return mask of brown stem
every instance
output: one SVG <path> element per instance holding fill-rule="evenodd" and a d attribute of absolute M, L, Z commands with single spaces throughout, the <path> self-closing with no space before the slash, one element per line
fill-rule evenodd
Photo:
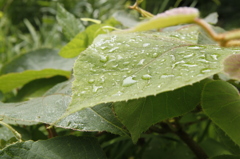
<path fill-rule="evenodd" d="M 57 135 L 56 131 L 54 127 L 49 128 L 50 125 L 46 124 L 45 123 L 45 127 L 48 132 L 48 138 L 52 138 L 57 136 Z"/>
<path fill-rule="evenodd" d="M 197 157 L 199 159 L 207 159 L 208 157 L 207 155 L 197 143 L 195 143 L 193 139 L 184 131 L 182 129 L 178 129 L 180 130 L 174 132 L 178 137 L 182 139 L 182 140 L 192 151 Z"/>
<path fill-rule="evenodd" d="M 179 118 L 175 118 L 173 119 L 175 120 L 167 125 L 171 125 L 169 127 L 172 131 L 174 133 L 189 147 L 196 156 L 199 159 L 207 159 L 208 157 L 207 155 L 199 145 L 184 131 L 182 127 L 178 121 L 179 121 Z"/>

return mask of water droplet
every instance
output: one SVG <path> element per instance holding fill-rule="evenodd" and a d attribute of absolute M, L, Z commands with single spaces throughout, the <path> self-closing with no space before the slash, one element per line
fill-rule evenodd
<path fill-rule="evenodd" d="M 93 85 L 93 92 L 97 92 L 99 89 L 103 88 L 103 86 L 99 86 Z"/>
<path fill-rule="evenodd" d="M 156 58 L 158 55 L 158 53 L 153 53 L 152 56 L 154 58 Z"/>
<path fill-rule="evenodd" d="M 205 68 L 200 71 L 202 73 L 207 73 L 213 71 L 209 68 Z"/>
<path fill-rule="evenodd" d="M 91 68 L 90 71 L 93 72 L 97 72 L 95 69 Z"/>
<path fill-rule="evenodd" d="M 100 62 L 103 62 L 104 63 L 108 61 L 108 56 L 100 55 Z"/>
<path fill-rule="evenodd" d="M 117 59 L 119 60 L 124 58 L 120 55 L 117 55 Z"/>
<path fill-rule="evenodd" d="M 211 57 L 213 58 L 211 59 L 218 60 L 219 55 L 217 54 L 214 54 L 210 55 Z"/>
<path fill-rule="evenodd" d="M 123 65 L 127 65 L 131 62 L 124 62 Z"/>
<path fill-rule="evenodd" d="M 109 47 L 105 46 L 99 47 L 103 50 L 105 50 Z"/>
<path fill-rule="evenodd" d="M 186 49 L 197 50 L 205 48 L 202 46 L 190 46 Z"/>
<path fill-rule="evenodd" d="M 205 59 L 200 59 L 196 61 L 198 61 L 204 63 L 209 63 L 209 61 Z"/>
<path fill-rule="evenodd" d="M 118 91 L 117 93 L 112 95 L 113 96 L 121 96 L 123 93 L 124 92 Z"/>
<path fill-rule="evenodd" d="M 127 87 L 132 85 L 136 83 L 137 81 L 132 78 L 134 77 L 130 76 L 126 78 L 123 80 L 123 82 L 122 86 Z"/>
<path fill-rule="evenodd" d="M 115 47 L 113 48 L 108 51 L 110 53 L 111 53 L 118 49 L 120 47 Z"/>
<path fill-rule="evenodd" d="M 176 67 L 176 66 L 180 64 L 185 63 L 185 61 L 181 60 L 183 61 L 179 61 L 175 63 L 172 65 L 172 69 Z"/>
<path fill-rule="evenodd" d="M 186 63 L 181 66 L 190 67 L 195 67 L 199 65 L 188 63 Z"/>
<path fill-rule="evenodd" d="M 93 79 L 89 79 L 88 82 L 90 84 L 94 83 L 96 81 Z"/>
<path fill-rule="evenodd" d="M 165 74 L 160 77 L 161 78 L 167 78 L 174 77 L 174 75 L 170 74 Z"/>
<path fill-rule="evenodd" d="M 85 91 L 81 91 L 81 94 L 85 94 L 87 92 Z"/>
<path fill-rule="evenodd" d="M 117 68 L 118 66 L 118 64 L 114 65 L 113 64 L 112 68 Z"/>
<path fill-rule="evenodd" d="M 150 45 L 150 43 L 145 43 L 141 46 L 146 47 Z"/>
<path fill-rule="evenodd" d="M 143 80 L 148 80 L 152 78 L 152 76 L 148 74 L 146 74 L 141 77 Z"/>
<path fill-rule="evenodd" d="M 144 61 L 145 61 L 145 59 L 141 59 L 137 65 L 143 65 Z"/>
<path fill-rule="evenodd" d="M 175 59 L 176 59 L 174 55 L 170 55 L 173 61 L 175 61 Z"/>
<path fill-rule="evenodd" d="M 193 56 L 195 54 L 193 53 L 183 56 L 183 58 L 188 58 Z"/>

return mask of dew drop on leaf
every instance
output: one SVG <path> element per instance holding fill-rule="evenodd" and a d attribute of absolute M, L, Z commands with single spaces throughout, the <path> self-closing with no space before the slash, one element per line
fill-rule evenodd
<path fill-rule="evenodd" d="M 104 63 L 108 61 L 108 56 L 100 55 L 100 62 L 103 62 Z"/>
<path fill-rule="evenodd" d="M 93 85 L 93 92 L 97 92 L 99 89 L 103 88 L 103 86 L 99 86 Z"/>
<path fill-rule="evenodd" d="M 141 59 L 137 65 L 143 65 L 144 61 L 145 61 L 145 59 Z"/>
<path fill-rule="evenodd" d="M 172 74 L 165 74 L 160 77 L 162 78 L 167 78 L 174 77 L 174 75 Z"/>
<path fill-rule="evenodd" d="M 148 80 L 152 78 L 152 76 L 148 74 L 146 74 L 141 77 L 143 80 Z"/>
<path fill-rule="evenodd" d="M 152 57 L 155 58 L 158 56 L 158 53 L 153 53 Z"/>
<path fill-rule="evenodd" d="M 127 87 L 132 85 L 136 83 L 138 81 L 134 80 L 132 76 L 130 76 L 128 77 L 123 80 L 123 84 L 122 85 L 123 87 Z"/>
<path fill-rule="evenodd" d="M 90 84 L 94 83 L 96 81 L 93 79 L 89 79 L 88 82 Z"/>
<path fill-rule="evenodd" d="M 195 50 L 197 50 L 205 48 L 202 46 L 190 46 L 186 49 Z"/>
<path fill-rule="evenodd" d="M 144 42 L 143 47 L 146 47 L 150 45 L 150 43 L 145 43 Z"/>
<path fill-rule="evenodd" d="M 209 68 L 205 68 L 200 71 L 202 73 L 207 73 L 213 71 Z"/>

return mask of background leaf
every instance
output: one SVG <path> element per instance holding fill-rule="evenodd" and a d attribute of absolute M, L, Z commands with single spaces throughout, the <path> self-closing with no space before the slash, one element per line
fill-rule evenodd
<path fill-rule="evenodd" d="M 69 78 L 71 74 L 71 70 L 75 59 L 65 59 L 59 56 L 57 51 L 56 50 L 48 49 L 42 49 L 38 50 L 21 55 L 14 59 L 10 62 L 4 65 L 4 66 L 1 71 L 2 75 L 3 74 L 0 78 L 0 89 L 2 92 L 6 92 L 10 91 L 15 88 L 19 87 L 31 81 L 36 79 L 54 77 L 52 76 L 60 75 L 65 76 Z"/>
<path fill-rule="evenodd" d="M 226 82 L 222 81 L 214 81 L 206 84 L 203 90 L 202 97 L 202 106 L 204 111 L 209 118 L 228 135 L 236 144 L 240 145 L 240 129 L 239 125 L 240 121 L 239 115 L 240 111 L 240 102 L 239 93 L 237 89 L 230 84 Z"/>
<path fill-rule="evenodd" d="M 170 118 L 179 116 L 184 114 L 194 109 L 200 102 L 202 88 L 204 84 L 208 80 L 197 83 L 192 86 L 187 86 L 176 90 L 158 94 L 157 96 L 147 96 L 149 97 L 133 100 L 126 102 L 119 102 L 114 104 L 114 109 L 117 115 L 120 120 L 127 128 L 130 131 L 133 141 L 136 142 L 142 132 L 147 130 L 150 126 L 156 124 L 156 123 Z"/>
<path fill-rule="evenodd" d="M 57 14 L 56 18 L 59 24 L 62 28 L 64 35 L 69 39 L 71 39 L 75 37 L 75 35 L 84 30 L 85 28 L 79 19 L 76 19 L 72 14 L 67 11 L 59 4 L 57 6 Z"/>
<path fill-rule="evenodd" d="M 28 141 L 14 144 L 7 147 L 2 150 L 0 150 L 0 157 L 5 159 L 18 158 L 24 159 L 25 158 L 33 158 L 50 159 L 48 158 L 55 159 L 78 158 L 80 158 L 96 159 L 97 158 L 102 159 L 106 159 L 106 157 L 102 150 L 101 150 L 100 146 L 95 138 L 87 137 L 65 136 L 63 137 L 58 137 L 47 140 L 37 141 L 36 142 L 32 141 Z"/>
<path fill-rule="evenodd" d="M 192 31 L 185 36 L 185 40 L 177 38 L 177 32 L 143 33 L 121 34 L 114 34 L 99 36 L 91 46 L 79 56 L 74 66 L 74 72 L 75 80 L 73 83 L 73 98 L 66 115 L 73 113 L 84 108 L 93 106 L 102 103 L 114 102 L 140 98 L 176 89 L 194 83 L 212 75 L 222 71 L 222 65 L 221 61 L 230 54 L 236 52 L 227 48 L 223 48 L 213 45 L 199 45 L 192 43 L 192 39 L 197 35 Z M 175 37 L 170 35 L 175 34 Z"/>
<path fill-rule="evenodd" d="M 5 122 L 12 124 L 16 124 L 33 125 L 39 123 L 45 123 L 50 124 L 60 118 L 65 111 L 71 100 L 71 80 L 57 85 L 46 93 L 44 97 L 35 98 L 31 100 L 23 102 L 15 103 L 0 103 L 0 117 L 4 119 L 4 123 Z M 69 116 L 60 122 L 55 125 L 59 127 L 84 131 L 107 131 L 115 134 L 124 135 L 128 135 L 123 128 L 123 125 L 117 120 L 112 111 L 111 103 L 107 104 L 102 104 L 95 107 L 85 109 L 81 111 L 75 113 Z"/>
<path fill-rule="evenodd" d="M 94 38 L 98 36 L 100 34 L 104 34 L 107 32 L 103 29 L 101 29 L 105 26 L 109 26 L 109 24 L 94 24 L 88 27 L 82 32 L 81 32 L 74 37 L 71 41 L 60 50 L 59 55 L 65 58 L 72 58 L 77 56 L 83 51 L 93 42 Z"/>
<path fill-rule="evenodd" d="M 233 54 L 235 55 L 231 55 L 225 59 L 223 63 L 224 63 L 224 72 L 229 75 L 232 79 L 240 80 L 240 54 Z"/>

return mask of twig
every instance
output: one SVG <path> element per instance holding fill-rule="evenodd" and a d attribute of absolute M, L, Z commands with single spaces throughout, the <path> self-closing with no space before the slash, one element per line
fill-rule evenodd
<path fill-rule="evenodd" d="M 56 131 L 54 127 L 48 128 L 50 126 L 47 124 L 45 124 L 45 127 L 48 133 L 48 138 L 52 138 L 57 136 L 57 135 Z"/>

